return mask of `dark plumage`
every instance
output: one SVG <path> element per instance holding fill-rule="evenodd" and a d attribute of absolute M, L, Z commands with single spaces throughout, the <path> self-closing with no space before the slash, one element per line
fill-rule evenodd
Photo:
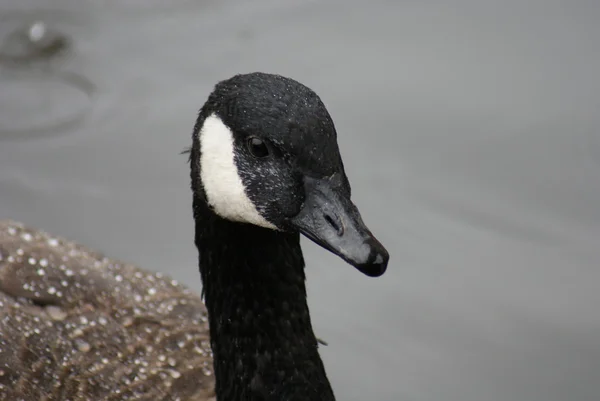
<path fill-rule="evenodd" d="M 364 224 L 350 197 L 350 187 L 337 146 L 335 126 L 322 102 L 312 90 L 293 80 L 272 74 L 241 74 L 218 84 L 199 114 L 193 133 L 190 161 L 195 237 L 207 312 L 198 297 L 160 274 L 147 273 L 131 265 L 113 261 L 84 248 L 10 222 L 0 223 L 0 400 L 33 399 L 57 399 L 207 400 L 215 395 L 220 401 L 335 400 L 320 357 L 307 306 L 303 257 L 300 245 L 300 232 L 372 277 L 384 274 L 389 255 Z M 206 187 L 204 165 L 219 166 L 219 178 Z M 235 175 L 224 175 L 223 169 L 232 169 Z M 208 328 L 213 361 L 208 347 Z M 237 185 L 243 191 L 229 191 Z"/>

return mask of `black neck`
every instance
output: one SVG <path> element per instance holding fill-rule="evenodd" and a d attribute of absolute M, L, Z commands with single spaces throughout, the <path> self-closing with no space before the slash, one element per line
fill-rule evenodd
<path fill-rule="evenodd" d="M 297 233 L 283 233 L 246 224 L 233 223 L 215 216 L 201 201 L 195 200 L 196 242 L 199 252 L 199 263 L 206 305 L 208 310 L 216 380 L 217 401 L 299 400 L 334 400 L 334 396 L 317 349 L 317 341 L 312 329 L 306 298 L 304 262 Z"/>

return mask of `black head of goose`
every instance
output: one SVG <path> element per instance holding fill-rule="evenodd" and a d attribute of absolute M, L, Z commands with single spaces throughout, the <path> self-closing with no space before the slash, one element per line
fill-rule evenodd
<path fill-rule="evenodd" d="M 253 73 L 236 76 L 218 83 L 200 112 L 194 128 L 190 159 L 195 237 L 210 332 L 217 400 L 333 400 L 334 396 L 320 357 L 307 306 L 303 257 L 300 245 L 300 233 L 335 254 L 368 276 L 379 276 L 385 272 L 389 257 L 387 252 L 363 223 L 357 208 L 350 199 L 350 187 L 338 148 L 334 123 L 320 98 L 309 88 L 291 79 L 271 74 Z M 56 241 L 46 234 L 29 230 L 15 223 L 5 223 L 0 229 L 0 318 L 0 347 L 18 348 L 15 328 L 26 316 L 28 332 L 37 324 L 30 314 L 49 322 L 55 341 L 71 344 L 55 334 L 69 322 L 69 330 L 77 330 L 79 322 L 75 317 L 85 305 L 111 322 L 122 335 L 117 343 L 105 344 L 117 350 L 112 358 L 116 360 L 132 346 L 126 335 L 139 326 L 127 319 L 131 300 L 126 295 L 135 294 L 141 284 L 147 285 L 147 274 L 137 268 L 109 260 L 64 240 Z M 160 292 L 165 300 L 172 293 L 174 299 L 185 298 L 187 307 L 171 316 L 174 331 L 186 335 L 187 317 L 197 323 L 205 314 L 197 299 L 181 286 L 168 284 L 170 279 L 150 274 L 155 290 L 141 289 L 145 298 L 133 298 L 140 304 L 136 315 L 147 313 L 161 325 L 168 318 L 144 306 Z M 201 400 L 211 396 L 205 391 L 207 380 L 199 378 L 196 386 L 190 373 L 186 382 L 174 383 L 152 399 Z M 143 391 L 126 392 L 110 370 L 100 388 L 107 389 L 106 399 L 144 399 Z M 146 349 L 145 361 L 180 362 L 186 354 L 153 345 Z M 47 294 L 47 279 L 53 275 L 66 283 L 64 292 L 71 288 L 83 289 L 57 299 Z M 45 261 L 44 273 L 35 287 L 36 274 L 26 275 L 16 267 L 34 264 L 37 269 L 42 256 Z M 202 341 L 201 330 L 189 328 L 186 342 Z M 30 379 L 19 382 L 21 387 L 36 380 L 23 364 L 22 372 L 12 370 L 13 378 L 28 372 Z M 65 379 L 82 372 L 75 362 L 70 362 L 70 370 L 61 372 Z M 153 329 L 144 327 L 147 340 L 153 344 Z M 50 240 L 62 245 L 61 252 L 50 250 Z M 21 351 L 6 356 L 18 362 Z M 175 395 L 185 384 L 188 395 Z M 121 287 L 126 282 L 124 291 L 114 291 L 111 286 Z M 37 348 L 52 348 L 50 344 L 36 344 Z M 188 363 L 189 372 L 195 372 L 193 364 Z M 95 375 L 95 382 L 102 382 L 102 376 Z M 88 355 L 92 344 L 82 350 Z M 61 377 L 51 373 L 46 379 Z M 12 387 L 13 395 L 23 395 Z M 90 282 L 89 274 L 99 276 Z"/>
<path fill-rule="evenodd" d="M 218 84 L 201 111 L 195 127 L 190 158 L 197 246 L 213 345 L 217 395 L 227 400 L 300 399 L 326 400 L 334 398 L 319 355 L 306 301 L 304 263 L 299 240 L 300 233 L 339 256 L 369 276 L 379 276 L 385 272 L 389 255 L 364 224 L 356 207 L 350 200 L 350 187 L 339 152 L 334 124 L 323 102 L 312 90 L 294 80 L 275 75 L 254 73 L 234 77 Z"/>

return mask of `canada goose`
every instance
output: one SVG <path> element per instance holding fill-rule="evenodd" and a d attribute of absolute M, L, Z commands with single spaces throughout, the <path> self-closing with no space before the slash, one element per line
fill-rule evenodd
<path fill-rule="evenodd" d="M 350 187 L 339 152 L 334 124 L 321 99 L 309 88 L 289 78 L 262 72 L 235 76 L 217 84 L 200 112 L 194 128 L 190 159 L 195 235 L 206 310 L 200 297 L 165 276 L 110 259 L 71 242 L 9 221 L 0 223 L 0 400 L 206 400 L 215 397 L 218 401 L 285 400 L 334 400 L 334 396 L 320 357 L 306 302 L 304 262 L 300 244 L 300 232 L 369 276 L 380 276 L 386 270 L 389 254 L 365 226 L 355 205 L 350 201 Z"/>

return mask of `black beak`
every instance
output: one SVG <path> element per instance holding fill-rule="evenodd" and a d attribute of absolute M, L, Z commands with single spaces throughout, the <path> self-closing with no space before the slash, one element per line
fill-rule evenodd
<path fill-rule="evenodd" d="M 381 276 L 386 270 L 389 258 L 388 252 L 366 227 L 357 208 L 348 197 L 343 195 L 333 188 L 330 181 L 326 179 L 316 179 L 305 177 L 305 190 L 306 198 L 302 209 L 298 215 L 291 219 L 291 223 L 303 234 L 314 242 L 335 254 L 368 276 L 375 277 Z"/>

